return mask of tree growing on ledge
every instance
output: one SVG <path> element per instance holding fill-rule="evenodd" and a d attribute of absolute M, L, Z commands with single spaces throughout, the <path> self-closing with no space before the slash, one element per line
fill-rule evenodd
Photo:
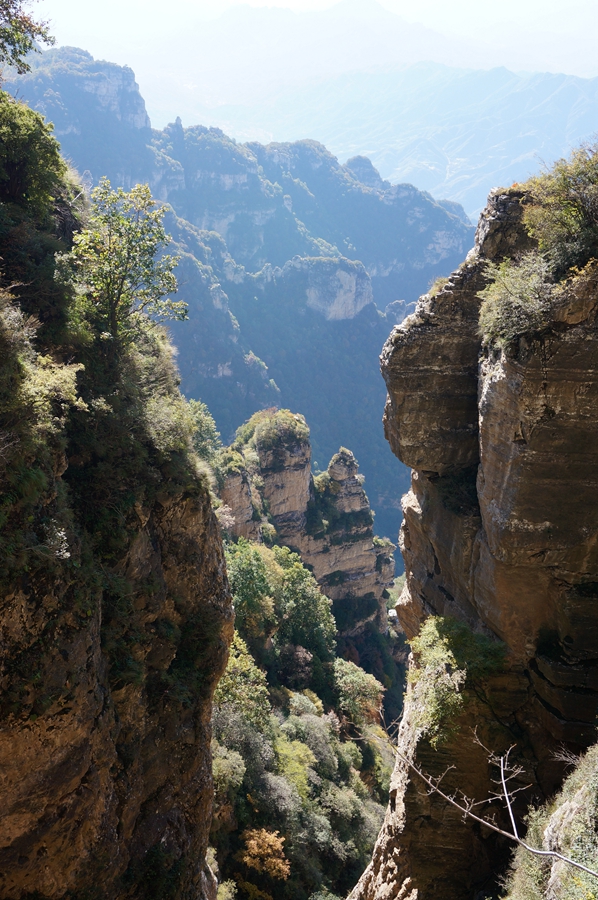
<path fill-rule="evenodd" d="M 148 185 L 136 185 L 129 193 L 121 189 L 113 190 L 108 179 L 104 177 L 92 192 L 92 208 L 87 228 L 75 235 L 73 250 L 61 258 L 62 271 L 75 285 L 81 298 L 87 320 L 95 333 L 106 339 L 125 341 L 134 333 L 135 320 L 143 314 L 159 320 L 187 318 L 187 305 L 182 301 L 174 301 L 170 297 L 178 288 L 174 273 L 179 257 L 160 254 L 170 241 L 163 227 L 164 209 L 156 206 Z"/>
<path fill-rule="evenodd" d="M 29 71 L 30 67 L 26 61 L 26 57 L 31 51 L 36 49 L 35 43 L 54 44 L 54 38 L 50 36 L 46 22 L 36 22 L 30 15 L 26 13 L 24 8 L 30 4 L 25 0 L 0 0 L 0 66 L 7 65 L 15 67 L 19 75 Z"/>

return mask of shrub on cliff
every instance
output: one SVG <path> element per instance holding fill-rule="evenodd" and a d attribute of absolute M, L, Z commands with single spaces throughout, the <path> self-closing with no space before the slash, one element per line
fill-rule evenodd
<path fill-rule="evenodd" d="M 528 180 L 524 186 L 527 192 L 523 220 L 528 233 L 537 243 L 537 250 L 527 252 L 521 258 L 485 265 L 489 285 L 477 295 L 482 299 L 479 322 L 484 344 L 505 347 L 523 335 L 534 336 L 550 326 L 553 301 L 558 298 L 559 284 L 568 273 L 574 273 L 598 255 L 598 144 L 583 146 L 573 151 L 569 159 L 559 159 L 552 168 Z"/>
<path fill-rule="evenodd" d="M 4 92 L 0 92 L 0 202 L 22 205 L 31 213 L 43 218 L 49 209 L 53 199 L 60 190 L 67 167 L 60 154 L 59 144 L 52 134 L 52 126 L 46 124 L 42 116 L 15 100 Z"/>
<path fill-rule="evenodd" d="M 541 252 L 547 256 L 560 275 L 572 266 L 583 266 L 590 258 L 598 256 L 598 144 L 587 144 L 575 149 L 568 159 L 559 159 L 551 169 L 529 180 L 525 186 L 530 191 L 531 202 L 525 206 L 524 221 L 531 236 L 537 240 Z"/>
<path fill-rule="evenodd" d="M 598 867 L 598 836 L 595 828 L 598 818 L 598 746 L 594 745 L 580 760 L 565 781 L 558 795 L 543 806 L 530 812 L 528 818 L 527 842 L 536 848 L 553 849 L 596 871 Z M 555 896 L 562 900 L 594 900 L 598 894 L 598 883 L 596 878 L 559 860 L 542 858 L 528 853 L 523 847 L 516 850 L 509 878 L 506 885 L 505 900 L 546 900 Z"/>
<path fill-rule="evenodd" d="M 551 305 L 555 290 L 550 263 L 539 253 L 533 251 L 527 253 L 518 261 L 506 260 L 498 264 L 488 263 L 485 271 L 491 283 L 477 295 L 482 299 L 479 316 L 479 327 L 484 343 L 504 347 L 522 335 L 532 335 L 547 327 L 550 321 Z"/>
<path fill-rule="evenodd" d="M 287 409 L 277 409 L 273 408 L 256 413 L 243 425 L 237 431 L 235 444 L 252 444 L 259 451 L 265 451 L 288 447 L 298 443 L 304 442 L 309 439 L 309 429 L 303 416 L 299 414 L 295 414 Z"/>
<path fill-rule="evenodd" d="M 74 230 L 80 226 L 84 210 L 84 200 L 75 175 L 61 158 L 59 145 L 52 133 L 52 126 L 46 123 L 42 116 L 0 91 L 0 244 L 1 248 L 0 285 L 10 290 L 25 314 L 37 319 L 36 346 L 55 347 L 64 342 L 69 308 L 72 302 L 71 291 L 55 280 L 55 254 L 69 249 Z"/>
<path fill-rule="evenodd" d="M 484 691 L 484 680 L 502 668 L 504 657 L 504 645 L 483 635 L 474 633 L 463 623 L 451 617 L 434 616 L 426 619 L 417 637 L 410 641 L 416 665 L 408 674 L 408 682 L 414 694 L 415 706 L 418 712 L 415 725 L 436 747 L 454 732 L 456 719 L 468 700 L 468 690 L 472 689 L 482 696 Z"/>

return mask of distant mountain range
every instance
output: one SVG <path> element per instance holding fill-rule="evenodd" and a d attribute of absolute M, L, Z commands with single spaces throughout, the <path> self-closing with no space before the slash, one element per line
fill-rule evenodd
<path fill-rule="evenodd" d="M 152 130 L 132 70 L 94 59 L 86 51 L 65 47 L 34 58 L 31 74 L 7 79 L 4 85 L 52 121 L 63 150 L 91 186 L 103 175 L 127 188 L 138 181 L 150 182 L 154 195 L 170 205 L 167 226 L 182 257 L 178 270 L 180 297 L 189 303 L 189 322 L 172 324 L 184 394 L 207 402 L 226 441 L 253 412 L 264 407 L 283 406 L 305 415 L 310 426 L 314 458 L 322 468 L 341 445 L 352 449 L 359 461 L 373 508 L 377 511 L 376 532 L 396 538 L 401 518 L 399 503 L 409 475 L 391 452 L 383 436 L 381 421 L 386 392 L 378 367 L 378 354 L 393 325 L 404 317 L 407 306 L 439 276 L 447 275 L 463 258 L 473 243 L 473 228 L 459 204 L 436 200 L 408 184 L 393 185 L 381 178 L 369 159 L 358 155 L 343 165 L 321 144 L 311 140 L 277 144 L 237 143 L 220 130 L 197 125 L 185 129 L 179 119 L 162 130 Z"/>
<path fill-rule="evenodd" d="M 491 187 L 521 180 L 537 169 L 542 160 L 549 164 L 598 130 L 597 80 L 598 72 L 598 5 L 592 0 L 570 0 L 567 12 L 559 17 L 549 5 L 533 18 L 531 1 L 523 5 L 515 27 L 505 22 L 485 31 L 459 28 L 459 17 L 444 15 L 434 28 L 403 19 L 373 0 L 343 0 L 326 9 L 298 12 L 278 7 L 234 6 L 209 21 L 202 17 L 202 4 L 175 0 L 157 30 L 153 16 L 139 16 L 139 4 L 107 0 L 106 16 L 96 17 L 85 33 L 86 16 L 57 16 L 56 33 L 61 41 L 75 42 L 99 56 L 128 63 L 135 71 L 154 126 L 163 127 L 179 115 L 185 126 L 200 124 L 219 127 L 236 140 L 264 143 L 312 138 L 321 142 L 343 162 L 357 154 L 370 157 L 384 178 L 396 183 L 407 181 L 419 188 L 461 203 L 475 220 Z M 497 4 L 492 15 L 499 20 L 513 15 L 514 4 Z M 74 0 L 46 0 L 50 13 L 54 2 L 59 10 Z M 469 19 L 478 21 L 481 15 L 474 9 Z M 409 14 L 415 19 L 422 11 L 414 8 Z"/>
<path fill-rule="evenodd" d="M 383 177 L 394 183 L 407 181 L 437 196 L 460 202 L 475 221 L 491 188 L 526 179 L 542 165 L 569 153 L 572 148 L 598 132 L 598 78 L 587 79 L 550 73 L 516 74 L 504 68 L 485 70 L 456 69 L 435 63 L 420 63 L 400 71 L 356 72 L 322 80 L 310 86 L 282 91 L 274 98 L 251 103 L 200 109 L 201 121 L 218 126 L 239 139 L 294 140 L 307 135 L 325 144 L 342 161 L 358 153 L 369 157 Z"/>

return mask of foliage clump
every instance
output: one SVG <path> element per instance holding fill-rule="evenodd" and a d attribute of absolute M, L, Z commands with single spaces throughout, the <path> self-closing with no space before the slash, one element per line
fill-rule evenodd
<path fill-rule="evenodd" d="M 479 325 L 484 343 L 504 347 L 523 334 L 535 334 L 546 328 L 550 321 L 551 306 L 555 290 L 550 263 L 537 251 L 529 251 L 519 261 L 505 260 L 498 264 L 489 262 L 486 266 L 486 273 L 491 283 L 477 295 L 482 299 L 479 316 Z"/>
<path fill-rule="evenodd" d="M 393 761 L 392 753 L 381 750 L 384 740 L 381 731 L 373 732 L 383 686 L 355 665 L 335 657 L 335 624 L 329 602 L 297 555 L 284 547 L 268 547 L 241 539 L 226 550 L 238 630 L 228 668 L 216 691 L 213 723 L 216 806 L 212 837 L 224 878 L 235 883 L 239 898 L 268 897 L 283 900 L 305 900 L 318 891 L 351 889 L 366 865 L 382 819 Z"/>
<path fill-rule="evenodd" d="M 247 829 L 242 836 L 245 846 L 240 858 L 247 867 L 266 874 L 277 880 L 287 880 L 290 874 L 290 865 L 284 854 L 284 842 L 285 838 L 280 836 L 278 831 L 270 831 L 262 827 L 261 829 Z"/>
<path fill-rule="evenodd" d="M 249 652 L 245 643 L 236 631 L 230 649 L 228 665 L 226 670 L 219 682 L 214 697 L 214 704 L 219 708 L 229 705 L 241 711 L 245 721 L 258 726 L 264 726 L 268 719 L 269 711 L 268 690 L 265 676 L 255 663 Z"/>
<path fill-rule="evenodd" d="M 379 718 L 382 700 L 383 688 L 376 678 L 348 660 L 337 658 L 334 663 L 335 684 L 338 692 L 339 700 L 339 707 L 350 719 L 354 724 L 362 725 L 367 721 L 375 721 Z"/>
<path fill-rule="evenodd" d="M 523 335 L 534 337 L 550 327 L 552 308 L 560 293 L 559 285 L 566 276 L 576 273 L 598 255 L 598 144 L 583 146 L 573 151 L 569 158 L 558 160 L 553 167 L 525 183 L 526 196 L 523 219 L 527 232 L 537 246 L 516 259 L 486 264 L 487 287 L 479 293 L 482 303 L 480 311 L 480 332 L 485 344 L 505 348 Z"/>
<path fill-rule="evenodd" d="M 52 126 L 46 124 L 42 116 L 14 99 L 4 92 L 0 92 L 0 200 L 4 203 L 18 204 L 25 207 L 29 213 L 42 217 L 49 209 L 53 199 L 60 190 L 68 167 L 60 155 L 59 144 L 52 134 Z"/>
<path fill-rule="evenodd" d="M 586 144 L 574 150 L 568 159 L 559 159 L 551 169 L 530 179 L 525 186 L 529 191 L 531 202 L 525 206 L 524 222 L 530 235 L 536 240 L 540 251 L 554 267 L 559 277 L 573 266 L 581 267 L 598 255 L 598 144 Z"/>
<path fill-rule="evenodd" d="M 417 711 L 416 726 L 430 741 L 433 746 L 438 746 L 454 732 L 456 719 L 462 710 L 468 698 L 468 690 L 475 690 L 478 694 L 483 693 L 484 681 L 491 675 L 500 670 L 504 662 L 504 645 L 483 635 L 474 633 L 464 624 L 453 617 L 428 617 L 422 626 L 419 635 L 410 642 L 416 666 L 407 675 Z"/>
<path fill-rule="evenodd" d="M 189 411 L 193 424 L 193 445 L 198 457 L 211 465 L 214 464 L 218 453 L 222 447 L 221 436 L 217 429 L 215 421 L 206 404 L 199 400 L 191 399 L 189 403 Z"/>
<path fill-rule="evenodd" d="M 73 231 L 80 226 L 84 210 L 80 185 L 61 157 L 58 143 L 52 134 L 52 129 L 39 114 L 0 90 L 0 244 L 1 248 L 0 285 L 9 290 L 25 315 L 37 320 L 36 348 L 55 349 L 65 343 L 67 323 L 72 302 L 71 292 L 55 279 L 55 255 L 69 249 Z"/>
<path fill-rule="evenodd" d="M 266 451 L 289 447 L 309 440 L 309 429 L 303 416 L 293 413 L 289 410 L 272 408 L 255 413 L 248 421 L 237 430 L 235 444 L 245 445 L 251 443 L 258 451 Z"/>

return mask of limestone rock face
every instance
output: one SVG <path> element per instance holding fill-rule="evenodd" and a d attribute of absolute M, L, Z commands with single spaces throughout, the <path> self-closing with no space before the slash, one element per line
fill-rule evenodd
<path fill-rule="evenodd" d="M 260 522 L 255 520 L 250 481 L 246 472 L 230 472 L 226 477 L 223 486 L 220 491 L 220 496 L 224 504 L 230 508 L 235 521 L 234 532 L 237 537 L 241 536 L 249 540 L 259 540 L 261 533 Z"/>
<path fill-rule="evenodd" d="M 344 259 L 327 261 L 327 265 L 321 265 L 317 268 L 311 268 L 307 290 L 307 306 L 321 313 L 329 320 L 353 319 L 366 305 L 373 302 L 373 293 L 369 275 L 363 266 Z"/>
<path fill-rule="evenodd" d="M 311 481 L 311 448 L 308 441 L 301 441 L 270 449 L 259 449 L 259 466 L 263 481 L 263 494 L 273 519 L 277 524 L 291 529 L 300 523 L 309 502 Z"/>
<path fill-rule="evenodd" d="M 484 757 L 474 762 L 467 732 L 475 723 L 487 745 L 500 752 L 509 733 L 531 784 L 549 796 L 564 775 L 553 752 L 564 742 L 576 751 L 595 741 L 598 688 L 595 672 L 598 651 L 598 385 L 597 276 L 593 262 L 565 283 L 553 313 L 553 322 L 540 338 L 523 337 L 507 351 L 483 349 L 478 332 L 478 292 L 484 285 L 484 262 L 513 257 L 531 247 L 520 221 L 526 194 L 514 190 L 493 192 L 478 225 L 475 250 L 437 293 L 420 298 L 414 314 L 393 330 L 380 358 L 389 393 L 384 426 L 394 452 L 413 469 L 411 491 L 403 498 L 404 520 L 400 541 L 406 567 L 406 585 L 396 611 L 409 638 L 429 615 L 453 616 L 466 622 L 474 631 L 501 638 L 507 648 L 507 670 L 487 689 L 488 704 L 497 716 L 492 727 L 487 708 L 471 711 L 462 723 L 461 738 L 434 752 L 411 728 L 407 711 L 400 738 L 417 764 L 434 775 L 455 764 L 454 786 L 481 801 L 492 789 Z M 371 865 L 351 896 L 355 899 L 471 897 L 505 865 L 499 847 L 466 823 L 452 823 L 453 813 L 441 798 L 426 796 L 402 760 L 398 760 L 391 803 Z"/>
<path fill-rule="evenodd" d="M 115 575 L 127 576 L 135 587 L 130 614 L 135 620 L 139 642 L 130 649 L 138 678 L 120 677 L 110 667 L 101 643 L 102 591 L 78 597 L 66 577 L 42 583 L 24 581 L 1 600 L 3 705 L 0 726 L 0 896 L 9 900 L 32 896 L 55 899 L 75 894 L 112 899 L 149 896 L 152 880 L 164 861 L 184 871 L 179 896 L 209 900 L 215 897 L 215 882 L 205 863 L 212 799 L 210 743 L 211 694 L 223 668 L 232 631 L 232 612 L 219 533 L 206 490 L 202 496 L 171 498 L 147 510 L 139 509 L 139 529 Z M 176 661 L 184 653 L 201 653 L 205 676 L 199 702 L 185 704 L 177 694 Z M 44 649 L 27 686 L 25 659 L 42 634 Z M 31 701 L 43 684 L 43 700 Z"/>
<path fill-rule="evenodd" d="M 351 452 L 343 448 L 332 458 L 326 474 L 314 480 L 311 471 L 311 447 L 308 439 L 300 440 L 292 438 L 266 448 L 257 446 L 257 463 L 247 464 L 252 471 L 234 472 L 226 476 L 220 497 L 230 508 L 235 521 L 231 531 L 235 535 L 259 539 L 262 527 L 255 517 L 254 510 L 261 509 L 276 530 L 277 540 L 299 553 L 304 564 L 310 568 L 324 593 L 336 603 L 335 612 L 346 603 L 351 604 L 352 612 L 346 623 L 337 618 L 342 635 L 358 634 L 369 621 L 374 621 L 382 631 L 386 631 L 386 590 L 394 581 L 394 545 L 374 538 L 372 514 L 355 458 Z"/>

